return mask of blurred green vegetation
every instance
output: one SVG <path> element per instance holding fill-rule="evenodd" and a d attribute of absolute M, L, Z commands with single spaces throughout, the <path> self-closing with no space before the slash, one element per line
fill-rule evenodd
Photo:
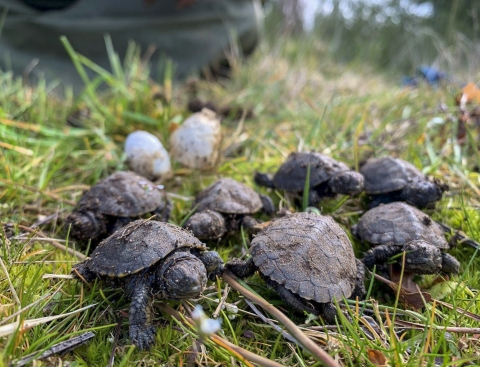
<path fill-rule="evenodd" d="M 480 2 L 475 0 L 387 0 L 383 1 L 373 0 L 318 0 L 318 14 L 312 31 L 315 37 L 323 43 L 331 56 L 339 63 L 354 63 L 363 68 L 385 71 L 395 74 L 412 74 L 421 65 L 432 65 L 445 71 L 461 80 L 476 78 L 480 53 L 479 41 L 479 28 Z M 283 3 L 292 1 L 286 0 L 274 3 L 268 23 L 269 28 L 286 28 L 297 37 L 304 38 L 304 31 L 300 20 L 304 13 L 313 11 L 313 2 L 293 1 L 298 5 L 288 7 L 289 13 L 285 14 Z M 270 34 L 271 41 L 278 35 L 274 32 Z"/>

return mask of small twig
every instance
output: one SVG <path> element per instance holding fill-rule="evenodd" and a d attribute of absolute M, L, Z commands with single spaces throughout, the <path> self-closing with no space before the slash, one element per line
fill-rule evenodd
<path fill-rule="evenodd" d="M 43 274 L 42 277 L 42 279 L 75 279 L 75 277 L 73 275 L 69 274 Z"/>
<path fill-rule="evenodd" d="M 223 293 L 221 298 L 219 302 L 217 307 L 212 315 L 212 319 L 213 317 L 214 319 L 218 317 L 223 306 L 228 296 L 229 291 L 229 287 L 230 286 L 226 285 L 223 291 Z"/>
<path fill-rule="evenodd" d="M 307 349 L 309 350 L 316 359 L 324 363 L 325 366 L 330 367 L 341 367 L 329 354 L 319 347 L 294 324 L 291 320 L 275 307 L 262 298 L 249 291 L 236 281 L 233 274 L 229 270 L 225 270 L 222 275 L 222 277 L 230 286 L 255 303 L 261 306 L 266 311 L 276 318 L 286 327 L 293 337 Z"/>
<path fill-rule="evenodd" d="M 5 274 L 7 280 L 13 297 L 19 308 L 19 312 L 21 309 L 21 301 L 20 301 L 9 275 L 9 273 L 4 263 L 3 259 L 0 258 L 0 265 L 2 269 Z"/>
<path fill-rule="evenodd" d="M 20 359 L 11 362 L 10 366 L 21 367 L 26 365 L 31 362 L 35 359 L 44 359 L 56 354 L 64 354 L 76 348 L 92 339 L 96 335 L 91 331 L 82 334 L 62 342 L 56 344 L 41 354 L 35 353 L 30 354 Z"/>
<path fill-rule="evenodd" d="M 108 364 L 107 363 L 107 367 L 113 367 L 114 363 L 115 355 L 116 346 L 117 347 L 121 329 L 121 325 L 122 325 L 121 321 L 119 321 L 115 329 L 115 333 L 111 351 Z"/>
<path fill-rule="evenodd" d="M 217 335 L 211 335 L 209 338 L 216 344 L 222 346 L 226 346 L 235 352 L 243 358 L 247 360 L 257 364 L 263 367 L 287 367 L 283 365 L 271 360 L 246 350 L 236 345 L 231 343 L 225 339 Z M 191 327 L 194 321 L 187 317 L 182 316 L 179 312 L 167 305 L 162 303 L 162 304 L 155 305 L 162 311 L 181 322 L 185 325 Z"/>
<path fill-rule="evenodd" d="M 42 231 L 25 226 L 22 225 L 18 225 L 19 228 L 30 233 L 32 233 L 39 237 L 39 235 L 45 240 L 49 240 L 48 242 L 54 247 L 60 250 L 68 252 L 69 254 L 74 256 L 78 259 L 83 261 L 86 257 L 85 255 L 79 252 L 65 246 L 59 243 L 55 240 L 45 235 Z"/>
<path fill-rule="evenodd" d="M 298 341 L 297 341 L 287 332 L 274 323 L 263 315 L 249 299 L 245 298 L 244 300 L 247 304 L 253 311 L 263 322 L 268 324 L 278 332 L 282 334 L 283 337 L 288 340 L 297 344 L 298 344 Z"/>
<path fill-rule="evenodd" d="M 185 196 L 170 192 L 165 192 L 168 197 L 179 200 L 189 202 L 187 201 L 192 201 L 196 198 L 192 196 Z"/>
<path fill-rule="evenodd" d="M 480 333 L 480 328 L 456 327 L 448 327 L 440 326 L 433 324 L 427 325 L 429 324 L 422 324 L 409 322 L 397 319 L 394 326 L 408 329 L 419 330 L 425 330 L 425 328 L 432 328 L 436 330 L 449 332 L 453 333 L 457 333 L 476 334 Z"/>
<path fill-rule="evenodd" d="M 122 234 L 119 238 L 120 239 L 124 238 L 128 236 L 146 223 L 155 218 L 157 215 L 155 214 L 147 219 L 140 221 L 142 222 L 136 225 L 132 228 L 128 228 L 131 230 L 127 232 L 127 229 L 124 230 Z"/>
<path fill-rule="evenodd" d="M 57 219 L 59 214 L 65 210 L 60 210 L 48 216 L 41 220 L 39 220 L 33 224 L 31 226 L 32 229 L 40 226 L 46 224 L 55 219 Z"/>

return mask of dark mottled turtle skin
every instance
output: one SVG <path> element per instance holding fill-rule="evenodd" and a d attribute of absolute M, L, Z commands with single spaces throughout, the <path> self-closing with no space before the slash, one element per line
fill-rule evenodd
<path fill-rule="evenodd" d="M 448 186 L 442 183 L 438 180 L 430 181 L 415 167 L 411 164 L 403 160 L 387 156 L 368 160 L 359 170 L 365 179 L 365 191 L 370 197 L 371 201 L 368 207 L 372 208 L 382 203 L 388 203 L 398 201 L 404 201 L 412 205 L 420 208 L 429 207 L 434 207 L 436 201 L 441 199 L 444 191 L 448 190 Z"/>
<path fill-rule="evenodd" d="M 130 171 L 115 173 L 100 181 L 84 193 L 73 212 L 67 218 L 66 223 L 71 226 L 70 235 L 74 238 L 80 240 L 91 240 L 94 245 L 113 232 L 139 217 L 148 213 L 157 213 L 157 219 L 164 221 L 169 219 L 172 205 L 165 193 L 149 180 Z"/>
<path fill-rule="evenodd" d="M 191 230 L 196 237 L 202 239 L 218 239 L 230 232 L 236 231 L 242 226 L 251 229 L 258 223 L 251 215 L 263 210 L 266 214 L 272 214 L 275 210 L 274 206 L 271 200 L 268 196 L 260 195 L 251 188 L 241 183 L 230 178 L 224 178 L 215 182 L 200 193 L 193 204 L 193 208 L 196 208 L 196 213 L 190 217 L 185 224 L 185 228 Z"/>
<path fill-rule="evenodd" d="M 344 298 L 363 297 L 365 293 L 363 281 L 364 277 L 363 264 L 355 259 L 351 242 L 345 232 L 331 217 L 318 215 L 313 213 L 302 212 L 289 215 L 274 220 L 252 240 L 250 251 L 252 256 L 248 261 L 233 260 L 227 263 L 225 267 L 241 278 L 249 277 L 257 270 L 269 285 L 273 287 L 284 301 L 297 312 L 306 312 L 323 315 L 328 322 L 333 322 L 337 313 L 332 303 L 334 299 L 340 300 Z"/>
<path fill-rule="evenodd" d="M 345 164 L 327 156 L 316 152 L 292 152 L 287 159 L 280 167 L 271 180 L 267 174 L 257 172 L 254 179 L 258 185 L 283 190 L 297 198 L 301 198 L 304 190 L 307 174 L 308 166 L 310 166 L 309 195 L 309 205 L 316 205 L 322 197 L 331 196 L 338 194 L 356 195 L 363 191 L 364 181 L 363 177 L 360 173 L 350 170 Z"/>
<path fill-rule="evenodd" d="M 153 313 L 152 304 L 154 296 L 161 299 L 184 299 L 198 296 L 204 290 L 208 277 L 212 278 L 223 271 L 223 261 L 216 252 L 208 251 L 204 244 L 194 237 L 190 232 L 172 224 L 157 221 L 137 220 L 125 226 L 100 243 L 89 258 L 77 264 L 72 271 L 73 275 L 89 283 L 97 279 L 113 281 L 117 285 L 124 286 L 127 295 L 131 300 L 129 315 L 129 333 L 131 341 L 141 349 L 148 349 L 154 341 L 155 333 L 155 328 L 152 323 L 152 317 Z"/>
<path fill-rule="evenodd" d="M 440 272 L 447 273 L 458 273 L 460 264 L 457 259 L 443 251 L 448 249 L 449 245 L 444 236 L 444 229 L 424 213 L 414 207 L 402 202 L 397 202 L 381 205 L 366 212 L 360 219 L 357 225 L 352 228 L 352 232 L 359 238 L 375 246 L 367 252 L 363 260 L 364 265 L 371 269 L 375 264 L 383 265 L 390 257 L 406 251 L 405 271 L 420 274 L 432 274 Z M 399 262 L 403 261 L 400 257 Z"/>

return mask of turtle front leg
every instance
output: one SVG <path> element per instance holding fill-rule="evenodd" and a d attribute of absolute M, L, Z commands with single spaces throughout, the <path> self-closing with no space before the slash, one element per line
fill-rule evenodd
<path fill-rule="evenodd" d="M 274 214 L 276 210 L 275 206 L 270 196 L 261 194 L 258 196 L 260 196 L 262 203 L 262 211 L 266 214 L 270 216 Z"/>
<path fill-rule="evenodd" d="M 254 218 L 248 215 L 246 215 L 242 217 L 240 223 L 242 227 L 243 227 L 250 233 L 256 233 L 258 230 L 255 228 L 260 222 Z"/>
<path fill-rule="evenodd" d="M 401 246 L 390 245 L 386 244 L 387 245 L 380 245 L 373 248 L 368 251 L 367 252 L 362 260 L 363 264 L 368 268 L 373 268 L 375 264 L 382 264 L 390 258 L 395 255 L 401 252 L 402 248 Z"/>
<path fill-rule="evenodd" d="M 142 276 L 134 277 L 127 283 L 126 289 L 131 299 L 129 315 L 129 335 L 132 343 L 141 349 L 149 349 L 153 343 L 156 334 L 156 330 L 152 323 L 153 313 L 152 305 L 153 299 L 151 285 L 149 279 Z"/>
<path fill-rule="evenodd" d="M 442 272 L 446 274 L 458 274 L 460 269 L 460 264 L 458 260 L 453 256 L 447 253 L 442 252 Z"/>
<path fill-rule="evenodd" d="M 237 277 L 241 279 L 247 278 L 255 273 L 256 267 L 253 261 L 253 258 L 249 258 L 248 260 L 244 260 L 234 259 L 230 261 L 225 264 L 225 268 L 229 270 Z"/>

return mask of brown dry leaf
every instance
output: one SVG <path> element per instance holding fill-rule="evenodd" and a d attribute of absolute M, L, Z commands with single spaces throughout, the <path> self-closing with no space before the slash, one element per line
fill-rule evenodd
<path fill-rule="evenodd" d="M 472 103 L 477 102 L 475 103 L 480 103 L 480 91 L 476 86 L 474 83 L 469 83 L 462 89 L 462 93 L 459 100 L 457 99 L 457 103 L 462 104 Z"/>
<path fill-rule="evenodd" d="M 171 122 L 169 125 L 169 133 L 171 134 L 176 130 L 178 129 L 180 125 L 179 124 L 175 122 Z"/>
<path fill-rule="evenodd" d="M 401 303 L 410 308 L 415 310 L 423 308 L 432 298 L 430 294 L 426 292 L 421 292 L 418 286 L 413 280 L 414 274 L 410 273 L 404 272 L 402 280 L 402 286 L 400 292 L 399 299 Z M 381 281 L 389 286 L 397 293 L 400 279 L 400 272 L 391 269 L 390 274 L 391 280 L 382 277 L 375 273 L 375 278 Z"/>
<path fill-rule="evenodd" d="M 388 359 L 385 356 L 381 351 L 373 349 L 367 349 L 368 357 L 371 363 L 377 366 L 387 366 Z"/>

